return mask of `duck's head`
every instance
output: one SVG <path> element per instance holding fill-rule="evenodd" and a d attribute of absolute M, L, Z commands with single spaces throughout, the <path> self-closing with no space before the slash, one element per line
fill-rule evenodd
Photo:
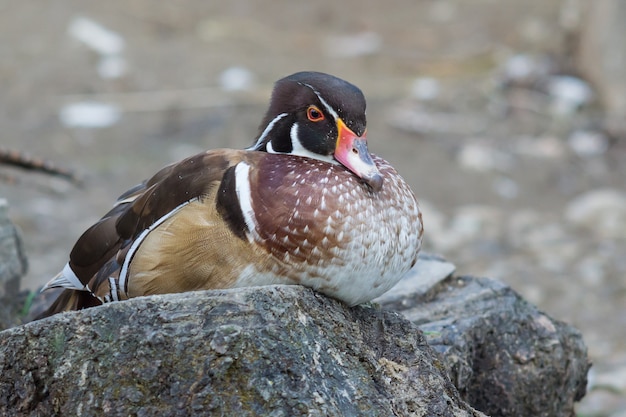
<path fill-rule="evenodd" d="M 317 72 L 299 72 L 277 81 L 273 91 L 269 108 L 259 130 L 259 135 L 250 150 L 289 154 L 312 158 L 342 165 L 364 181 L 374 191 L 381 190 L 383 178 L 372 159 L 367 147 L 366 136 L 366 104 L 364 96 L 359 88 L 334 76 Z"/>

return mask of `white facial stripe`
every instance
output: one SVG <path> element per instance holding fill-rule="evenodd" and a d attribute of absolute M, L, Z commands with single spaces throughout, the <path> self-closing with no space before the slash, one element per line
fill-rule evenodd
<path fill-rule="evenodd" d="M 336 111 L 324 100 L 319 92 L 309 84 L 303 84 L 306 86 L 310 88 L 316 95 L 329 114 L 331 114 L 335 120 L 336 122 L 339 118 L 339 117 Z"/>
<path fill-rule="evenodd" d="M 185 206 L 194 201 L 198 201 L 198 197 L 181 204 L 165 215 L 160 218 L 149 227 L 142 232 L 135 240 L 131 246 L 124 260 L 119 276 L 119 290 L 126 296 L 128 296 L 127 292 L 126 283 L 128 277 L 129 267 L 135 253 L 143 241 L 148 235 L 152 231 L 176 213 Z"/>
<path fill-rule="evenodd" d="M 250 167 L 246 162 L 241 162 L 235 166 L 235 187 L 240 207 L 242 213 L 247 227 L 250 232 L 248 236 L 249 240 L 252 241 L 252 236 L 256 234 L 256 221 L 253 210 L 251 192 L 249 178 Z"/>
<path fill-rule="evenodd" d="M 299 128 L 298 123 L 294 123 L 290 131 L 291 142 L 292 146 L 292 150 L 291 154 L 296 155 L 307 157 L 328 162 L 335 164 L 339 163 L 331 156 L 323 155 L 312 152 L 303 147 L 298 135 L 298 130 Z"/>
<path fill-rule="evenodd" d="M 265 139 L 267 136 L 271 131 L 276 123 L 281 119 L 286 116 L 287 116 L 287 113 L 282 113 L 275 117 L 266 127 L 254 145 L 248 148 L 245 149 L 248 150 L 258 150 L 258 148 Z"/>
<path fill-rule="evenodd" d="M 269 153 L 277 153 L 273 148 L 271 141 L 269 141 L 266 146 L 266 151 Z"/>

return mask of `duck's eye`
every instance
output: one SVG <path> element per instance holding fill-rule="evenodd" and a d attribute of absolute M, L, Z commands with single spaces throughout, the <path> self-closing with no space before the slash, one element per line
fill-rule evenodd
<path fill-rule="evenodd" d="M 307 112 L 307 116 L 310 121 L 314 122 L 318 122 L 324 120 L 324 115 L 316 106 L 312 105 L 308 107 Z"/>

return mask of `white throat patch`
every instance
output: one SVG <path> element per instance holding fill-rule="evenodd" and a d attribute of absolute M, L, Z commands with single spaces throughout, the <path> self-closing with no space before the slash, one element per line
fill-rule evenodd
<path fill-rule="evenodd" d="M 292 151 L 291 154 L 295 155 L 302 156 L 327 162 L 335 164 L 339 163 L 331 156 L 318 154 L 308 150 L 303 146 L 298 135 L 298 131 L 299 127 L 298 123 L 294 123 L 290 131 L 290 135 L 292 147 Z"/>

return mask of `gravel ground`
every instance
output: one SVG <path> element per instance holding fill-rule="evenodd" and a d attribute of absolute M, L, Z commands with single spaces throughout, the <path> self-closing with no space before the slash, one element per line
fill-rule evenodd
<path fill-rule="evenodd" d="M 312 4 L 278 1 L 260 5 L 245 0 L 220 4 L 190 0 L 168 3 L 110 1 L 86 5 L 75 0 L 0 3 L 0 34 L 6 41 L 0 44 L 0 122 L 3 128 L 1 146 L 43 156 L 77 172 L 84 184 L 79 188 L 61 179 L 1 168 L 0 195 L 9 201 L 11 218 L 22 228 L 31 265 L 23 286 L 34 289 L 61 269 L 77 236 L 105 212 L 118 194 L 168 163 L 206 148 L 247 146 L 254 137 L 274 80 L 304 68 L 334 73 L 360 86 L 368 99 L 369 149 L 391 161 L 414 188 L 423 205 L 427 250 L 440 253 L 456 264 L 460 273 L 501 278 L 554 317 L 581 328 L 594 363 L 590 393 L 578 408 L 581 416 L 624 416 L 626 409 L 626 141 L 620 131 L 606 126 L 588 85 L 572 77 L 566 54 L 570 39 L 563 27 L 564 1 L 398 1 L 393 4 L 348 1 L 339 5 L 326 0 Z"/>

